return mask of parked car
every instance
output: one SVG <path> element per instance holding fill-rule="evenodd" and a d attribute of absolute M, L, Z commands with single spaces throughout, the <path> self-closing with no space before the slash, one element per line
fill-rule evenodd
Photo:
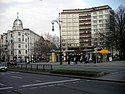
<path fill-rule="evenodd" d="M 7 67 L 1 64 L 0 65 L 0 71 L 7 71 Z"/>

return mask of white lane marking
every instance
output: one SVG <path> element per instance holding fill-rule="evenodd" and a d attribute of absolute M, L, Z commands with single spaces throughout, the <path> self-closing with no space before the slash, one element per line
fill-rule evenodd
<path fill-rule="evenodd" d="M 12 76 L 10 77 L 15 78 L 22 79 L 22 77 L 16 76 Z"/>
<path fill-rule="evenodd" d="M 0 86 L 4 86 L 4 84 L 2 83 L 0 83 Z"/>
<path fill-rule="evenodd" d="M 37 80 L 34 81 L 38 82 L 42 82 L 43 81 Z"/>
<path fill-rule="evenodd" d="M 71 80 L 67 80 L 57 81 L 49 82 L 41 83 L 33 84 L 23 85 L 20 87 L 26 87 L 37 86 L 44 85 L 55 84 L 67 82 L 71 82 L 81 80 L 79 79 L 73 79 Z"/>
<path fill-rule="evenodd" d="M 12 89 L 14 87 L 2 87 L 4 88 L 0 88 L 0 90 Z"/>

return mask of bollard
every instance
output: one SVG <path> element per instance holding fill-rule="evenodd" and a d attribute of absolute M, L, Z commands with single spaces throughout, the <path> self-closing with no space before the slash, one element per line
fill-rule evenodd
<path fill-rule="evenodd" d="M 38 70 L 38 65 L 37 63 L 36 70 Z"/>
<path fill-rule="evenodd" d="M 25 67 L 27 70 L 27 63 Z"/>
<path fill-rule="evenodd" d="M 31 71 L 32 69 L 32 63 L 31 65 Z"/>
<path fill-rule="evenodd" d="M 51 66 L 51 70 L 53 70 L 52 65 Z"/>
<path fill-rule="evenodd" d="M 43 65 L 43 70 L 45 70 L 45 65 Z"/>

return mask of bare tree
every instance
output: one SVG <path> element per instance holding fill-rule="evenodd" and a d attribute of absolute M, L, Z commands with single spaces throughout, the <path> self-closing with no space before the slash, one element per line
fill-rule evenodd
<path fill-rule="evenodd" d="M 118 48 L 120 55 L 122 59 L 125 59 L 125 7 L 124 7 L 121 5 L 118 9 L 115 15 L 115 36 L 117 40 L 116 41 L 119 46 Z"/>
<path fill-rule="evenodd" d="M 35 42 L 34 47 L 34 57 L 39 58 L 40 59 L 44 57 L 45 58 L 47 58 L 47 54 L 53 49 L 57 49 L 56 48 L 55 44 L 51 42 L 48 40 L 46 40 L 41 36 L 39 40 Z"/>
<path fill-rule="evenodd" d="M 114 47 L 117 51 L 119 51 L 120 58 L 125 60 L 125 6 L 124 8 L 121 4 L 118 9 L 116 11 L 114 15 L 114 19 L 112 21 L 114 22 L 110 22 L 109 27 L 110 25 L 110 33 L 109 31 L 106 37 L 105 36 L 106 39 L 105 44 L 106 42 L 106 46 L 110 47 Z"/>
<path fill-rule="evenodd" d="M 59 41 L 60 43 L 59 37 L 55 35 L 53 36 L 48 33 L 45 33 L 44 36 L 45 40 L 48 40 L 56 45 L 57 48 L 59 48 L 59 43 L 60 45 Z"/>

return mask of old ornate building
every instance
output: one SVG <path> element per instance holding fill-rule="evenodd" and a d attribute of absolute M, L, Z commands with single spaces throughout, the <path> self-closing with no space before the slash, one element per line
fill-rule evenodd
<path fill-rule="evenodd" d="M 17 12 L 17 17 L 15 21 L 14 20 L 12 30 L 8 30 L 6 34 L 5 32 L 2 36 L 2 46 L 5 50 L 5 52 L 3 54 L 4 59 L 6 59 L 6 61 L 9 60 L 14 60 L 12 59 L 21 60 L 26 60 L 24 61 L 28 60 L 28 61 L 32 59 L 33 57 L 33 53 L 34 53 L 33 49 L 35 41 L 37 41 L 40 37 L 40 36 L 28 28 L 23 28 L 23 24 L 21 20 L 19 19 L 18 14 Z"/>

